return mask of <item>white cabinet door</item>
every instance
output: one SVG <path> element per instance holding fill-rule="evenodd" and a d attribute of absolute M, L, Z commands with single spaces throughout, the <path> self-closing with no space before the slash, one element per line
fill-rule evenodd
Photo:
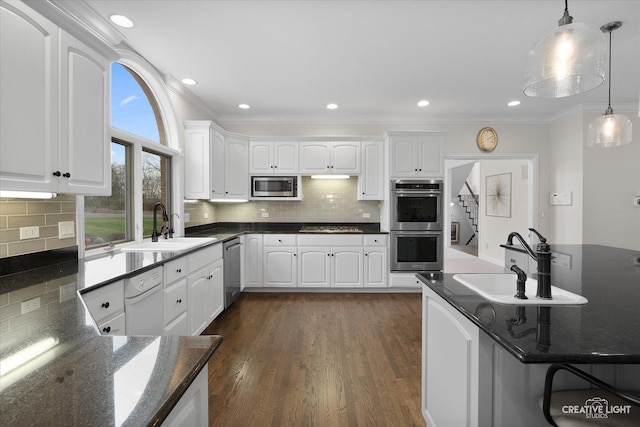
<path fill-rule="evenodd" d="M 391 150 L 391 177 L 411 177 L 417 175 L 417 136 L 396 136 L 392 137 L 390 142 Z"/>
<path fill-rule="evenodd" d="M 274 169 L 273 150 L 273 144 L 270 140 L 265 142 L 259 141 L 250 141 L 249 146 L 250 168 L 251 174 L 258 174 L 262 175 L 267 174 L 272 174 Z"/>
<path fill-rule="evenodd" d="M 363 247 L 335 247 L 331 249 L 331 276 L 332 274 L 331 286 L 335 288 L 356 288 L 363 287 L 364 283 L 363 278 Z"/>
<path fill-rule="evenodd" d="M 263 237 L 261 234 L 245 235 L 245 263 L 244 267 L 245 275 L 245 287 L 263 287 L 262 275 Z"/>
<path fill-rule="evenodd" d="M 274 158 L 274 173 L 283 174 L 296 174 L 299 172 L 298 161 L 298 141 L 282 141 L 280 142 L 274 142 L 273 148 Z"/>
<path fill-rule="evenodd" d="M 358 200 L 384 200 L 384 165 L 383 161 L 384 157 L 384 146 L 382 141 L 363 141 L 361 150 L 362 166 L 362 171 L 358 181 Z"/>
<path fill-rule="evenodd" d="M 210 198 L 224 198 L 225 194 L 225 141 L 223 135 L 211 129 L 211 159 L 210 163 L 212 168 L 209 172 L 209 178 L 211 183 L 210 192 Z M 188 167 L 186 164 L 184 168 Z"/>
<path fill-rule="evenodd" d="M 188 328 L 188 322 L 187 315 L 186 311 L 185 311 L 172 321 L 167 324 L 164 328 L 163 333 L 164 336 L 184 336 L 189 335 Z"/>
<path fill-rule="evenodd" d="M 329 142 L 318 142 L 304 141 L 300 143 L 300 173 L 328 173 L 331 169 L 331 146 Z"/>
<path fill-rule="evenodd" d="M 331 252 L 329 247 L 300 247 L 298 250 L 298 287 L 321 288 L 329 288 L 331 285 Z"/>
<path fill-rule="evenodd" d="M 264 287 L 297 287 L 297 247 L 264 247 L 263 252 L 263 265 Z"/>
<path fill-rule="evenodd" d="M 209 316 L 209 323 L 215 319 L 224 309 L 224 281 L 223 260 L 221 259 L 213 263 L 211 267 L 211 278 L 208 291 L 209 291 L 209 300 L 210 302 L 208 310 Z"/>
<path fill-rule="evenodd" d="M 360 173 L 360 141 L 351 141 L 345 142 L 335 141 L 331 143 L 331 172 L 342 174 Z"/>
<path fill-rule="evenodd" d="M 228 136 L 224 139 L 226 143 L 224 148 L 225 152 L 225 176 L 224 183 L 225 191 L 224 198 L 235 199 L 248 199 L 249 192 L 248 143 L 247 139 L 234 136 Z"/>
<path fill-rule="evenodd" d="M 419 160 L 418 175 L 425 177 L 444 177 L 444 172 L 445 138 L 443 134 L 433 134 L 431 135 L 421 135 L 418 139 L 418 158 Z"/>
<path fill-rule="evenodd" d="M 387 287 L 387 278 L 389 270 L 389 267 L 387 263 L 387 251 L 386 247 L 378 247 L 374 248 L 364 248 L 364 287 Z"/>
<path fill-rule="evenodd" d="M 208 427 L 208 369 L 206 364 L 172 410 L 162 423 L 162 427 L 182 427 L 186 426 L 193 427 Z"/>
<path fill-rule="evenodd" d="M 35 191 L 56 192 L 58 187 L 58 179 L 52 175 L 58 169 L 58 32 L 57 27 L 20 2 L 4 3 L 0 4 L 0 62 L 2 69 L 0 77 L 0 188 L 4 190 Z"/>
<path fill-rule="evenodd" d="M 110 97 L 110 61 L 100 56 L 84 44 L 68 34 L 60 31 L 60 139 L 59 143 L 60 157 L 59 169 L 62 173 L 62 177 L 59 181 L 60 192 L 90 195 L 111 195 Z"/>
<path fill-rule="evenodd" d="M 212 197 L 211 188 L 212 179 L 210 175 L 212 168 L 212 145 L 213 131 L 210 127 L 210 122 L 206 121 L 187 121 L 184 123 L 185 131 L 185 198 L 190 199 L 209 199 Z"/>

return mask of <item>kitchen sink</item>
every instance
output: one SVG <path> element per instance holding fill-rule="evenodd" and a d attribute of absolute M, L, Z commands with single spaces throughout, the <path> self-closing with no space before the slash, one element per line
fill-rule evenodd
<path fill-rule="evenodd" d="M 551 285 L 551 290 L 552 300 L 536 298 L 537 284 L 537 280 L 530 278 L 527 279 L 525 293 L 528 299 L 517 299 L 513 296 L 516 294 L 516 282 L 517 276 L 514 274 L 457 274 L 452 277 L 460 283 L 488 300 L 499 304 L 514 305 L 542 305 L 546 306 L 555 305 L 581 305 L 585 304 L 589 301 L 582 296 Z"/>
<path fill-rule="evenodd" d="M 165 239 L 161 238 L 156 242 L 147 241 L 142 243 L 130 245 L 122 248 L 122 251 L 128 252 L 145 251 L 174 252 L 178 252 L 187 250 L 213 242 L 217 240 L 216 238 L 194 237 L 181 237 L 177 238 Z"/>

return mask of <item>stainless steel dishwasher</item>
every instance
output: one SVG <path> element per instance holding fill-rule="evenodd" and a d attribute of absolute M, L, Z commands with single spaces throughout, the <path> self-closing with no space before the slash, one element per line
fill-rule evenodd
<path fill-rule="evenodd" d="M 241 239 L 237 237 L 223 243 L 223 256 L 224 268 L 223 272 L 224 276 L 224 291 L 225 289 L 224 306 L 226 310 L 237 298 L 240 294 L 241 290 Z"/>

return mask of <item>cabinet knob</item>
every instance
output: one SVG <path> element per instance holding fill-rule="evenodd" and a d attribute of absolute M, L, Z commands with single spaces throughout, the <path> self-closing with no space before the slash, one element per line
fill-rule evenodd
<path fill-rule="evenodd" d="M 421 167 L 420 169 L 419 167 L 418 171 L 422 171 Z"/>
<path fill-rule="evenodd" d="M 277 164 L 276 166 L 275 164 L 274 168 L 278 168 Z"/>
<path fill-rule="evenodd" d="M 111 327 L 109 326 L 104 328 L 103 327 L 103 332 L 108 333 L 111 331 Z"/>
<path fill-rule="evenodd" d="M 61 172 L 59 171 L 55 171 L 54 173 L 53 171 L 53 176 L 59 177 L 61 176 Z"/>
<path fill-rule="evenodd" d="M 108 301 L 104 303 L 101 306 L 106 309 L 109 308 L 110 304 Z"/>
<path fill-rule="evenodd" d="M 181 273 L 182 270 L 181 269 L 177 269 L 176 271 L 177 273 Z"/>
<path fill-rule="evenodd" d="M 417 167 L 415 170 L 414 168 L 414 171 L 418 171 Z"/>
<path fill-rule="evenodd" d="M 272 165 L 269 167 L 273 169 L 275 167 Z"/>
<path fill-rule="evenodd" d="M 225 194 L 229 194 L 228 190 L 227 192 L 226 190 Z"/>
<path fill-rule="evenodd" d="M 335 166 L 331 166 L 332 170 L 334 167 Z"/>
<path fill-rule="evenodd" d="M 282 243 L 282 240 L 280 239 L 278 239 L 278 242 Z"/>
<path fill-rule="evenodd" d="M 293 256 L 296 257 L 297 255 L 298 254 L 294 253 Z"/>
<path fill-rule="evenodd" d="M 62 175 L 62 176 L 66 178 L 70 178 L 70 176 L 71 176 L 69 172 L 67 172 Z"/>
<path fill-rule="evenodd" d="M 377 243 L 379 241 L 377 239 L 373 239 L 375 240 L 373 241 Z"/>
<path fill-rule="evenodd" d="M 179 299 L 176 301 L 178 304 L 182 303 L 182 301 L 183 300 Z"/>
<path fill-rule="evenodd" d="M 365 256 L 368 256 L 368 253 L 365 253 Z"/>

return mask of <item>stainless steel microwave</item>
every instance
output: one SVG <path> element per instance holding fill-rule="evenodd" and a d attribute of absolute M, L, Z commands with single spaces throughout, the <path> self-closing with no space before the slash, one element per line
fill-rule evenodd
<path fill-rule="evenodd" d="M 270 176 L 268 177 L 256 176 L 251 177 L 251 190 L 252 197 L 262 197 L 266 198 L 271 197 L 297 197 L 297 176 Z"/>

